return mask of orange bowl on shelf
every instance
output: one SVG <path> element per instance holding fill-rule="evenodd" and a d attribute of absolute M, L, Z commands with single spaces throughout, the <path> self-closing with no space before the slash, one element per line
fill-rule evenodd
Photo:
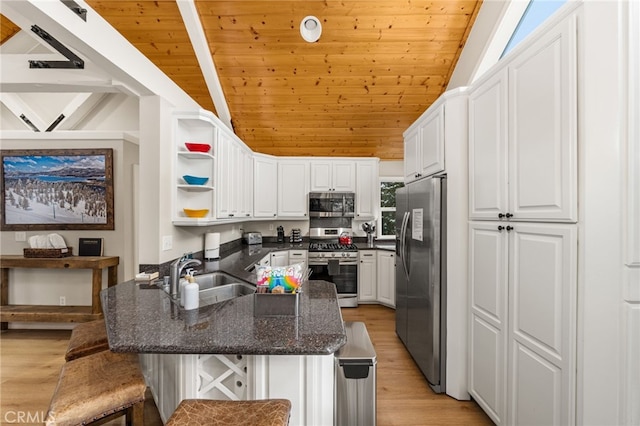
<path fill-rule="evenodd" d="M 210 144 L 202 143 L 189 142 L 185 142 L 185 145 L 188 151 L 193 152 L 207 152 L 210 150 L 211 146 Z"/>
<path fill-rule="evenodd" d="M 190 209 L 184 208 L 183 210 L 187 217 L 196 218 L 201 218 L 205 217 L 208 213 L 210 209 Z"/>

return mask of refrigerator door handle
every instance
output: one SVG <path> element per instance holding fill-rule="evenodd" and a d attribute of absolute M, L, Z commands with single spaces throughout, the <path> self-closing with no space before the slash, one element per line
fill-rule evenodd
<path fill-rule="evenodd" d="M 408 222 L 410 217 L 410 213 L 405 211 L 402 224 L 401 233 L 401 256 L 403 267 L 408 284 L 409 281 L 409 273 L 406 261 L 406 234 L 408 226 Z"/>

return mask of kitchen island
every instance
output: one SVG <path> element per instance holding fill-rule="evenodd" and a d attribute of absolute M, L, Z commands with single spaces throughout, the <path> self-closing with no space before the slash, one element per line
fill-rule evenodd
<path fill-rule="evenodd" d="M 298 316 L 258 316 L 254 314 L 254 295 L 248 295 L 188 311 L 181 308 L 163 291 L 156 286 L 129 281 L 103 290 L 101 295 L 111 351 L 120 352 L 140 353 L 144 373 L 163 420 L 166 421 L 180 401 L 187 398 L 242 399 L 286 398 L 292 401 L 291 425 L 333 424 L 334 354 L 347 340 L 333 283 L 311 280 L 303 284 L 300 296 Z"/>

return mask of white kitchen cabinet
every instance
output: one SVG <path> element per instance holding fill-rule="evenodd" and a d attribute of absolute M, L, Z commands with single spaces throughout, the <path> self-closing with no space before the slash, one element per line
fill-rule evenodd
<path fill-rule="evenodd" d="M 310 191 L 331 191 L 354 192 L 356 189 L 356 173 L 354 161 L 344 160 L 312 160 L 310 163 Z"/>
<path fill-rule="evenodd" d="M 278 165 L 278 189 L 277 193 L 278 205 L 278 216 L 283 217 L 297 217 L 308 218 L 308 212 L 309 172 L 309 161 L 293 159 L 280 159 Z"/>
<path fill-rule="evenodd" d="M 237 187 L 240 158 L 240 149 L 226 132 L 221 130 L 218 137 L 217 174 L 219 181 L 224 183 L 217 188 L 216 195 L 216 217 L 219 219 L 227 219 L 236 217 L 238 213 L 238 194 Z"/>
<path fill-rule="evenodd" d="M 355 215 L 356 219 L 371 219 L 375 218 L 379 205 L 379 196 L 380 192 L 379 185 L 379 162 L 376 158 L 375 160 L 359 160 L 355 162 L 356 170 L 356 196 Z"/>
<path fill-rule="evenodd" d="M 284 250 L 286 251 L 281 251 L 271 252 L 270 255 L 270 266 L 273 267 L 278 267 L 285 266 L 289 265 L 289 251 Z"/>
<path fill-rule="evenodd" d="M 277 159 L 269 156 L 257 154 L 254 157 L 254 170 L 253 215 L 257 218 L 277 217 L 277 174 L 278 166 Z"/>
<path fill-rule="evenodd" d="M 239 193 L 239 216 L 247 219 L 253 217 L 253 201 L 254 181 L 253 176 L 254 172 L 253 155 L 252 151 L 245 147 L 240 150 L 241 165 L 242 167 L 242 172 L 239 185 L 240 190 Z"/>
<path fill-rule="evenodd" d="M 217 130 L 207 116 L 197 113 L 176 113 L 173 118 L 174 136 L 176 150 L 174 166 L 175 184 L 174 189 L 172 222 L 177 225 L 197 225 L 210 222 L 215 218 L 214 204 L 215 188 L 217 184 L 217 178 L 215 174 L 215 162 Z M 187 142 L 205 143 L 210 145 L 211 149 L 207 152 L 189 152 L 184 144 Z M 189 218 L 184 212 L 184 208 L 196 210 L 203 209 L 209 209 L 208 214 L 203 218 Z M 204 185 L 190 185 L 183 179 L 185 175 L 209 178 Z"/>
<path fill-rule="evenodd" d="M 377 253 L 377 300 L 384 305 L 395 308 L 395 253 L 390 251 L 380 250 Z"/>
<path fill-rule="evenodd" d="M 306 271 L 308 263 L 307 261 L 308 255 L 307 250 L 289 250 L 288 259 L 288 264 L 294 264 L 301 263 L 304 271 Z"/>
<path fill-rule="evenodd" d="M 576 31 L 574 19 L 566 19 L 548 31 L 533 44 L 510 60 L 506 67 L 487 77 L 469 91 L 469 216 L 474 219 L 496 219 L 503 218 L 515 220 L 573 222 L 577 221 L 577 114 Z"/>
<path fill-rule="evenodd" d="M 469 392 L 496 424 L 536 424 L 557 425 L 574 423 L 576 370 L 577 230 L 575 225 L 485 222 L 470 222 L 470 265 Z"/>
<path fill-rule="evenodd" d="M 218 154 L 216 158 L 218 180 L 223 183 L 216 188 L 216 219 L 250 219 L 253 214 L 253 170 L 252 151 L 225 129 L 221 128 L 218 131 Z"/>
<path fill-rule="evenodd" d="M 358 269 L 358 303 L 372 303 L 377 302 L 377 266 L 376 250 L 360 250 L 358 254 L 359 258 Z"/>
<path fill-rule="evenodd" d="M 260 260 L 257 264 L 257 266 L 270 266 L 271 264 L 271 255 L 269 254 L 260 259 Z"/>
<path fill-rule="evenodd" d="M 435 104 L 429 109 L 404 132 L 404 157 L 405 161 L 404 165 L 405 183 L 407 183 L 439 172 L 445 170 L 445 160 L 444 149 L 445 145 L 444 122 L 444 104 L 441 102 Z"/>

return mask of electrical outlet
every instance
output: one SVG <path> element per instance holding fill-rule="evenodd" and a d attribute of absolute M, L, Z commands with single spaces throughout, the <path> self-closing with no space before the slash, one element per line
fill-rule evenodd
<path fill-rule="evenodd" d="M 170 236 L 163 236 L 162 239 L 162 249 L 163 251 L 167 251 L 172 249 L 172 236 L 168 235 Z"/>
<path fill-rule="evenodd" d="M 274 226 L 273 224 L 269 224 L 269 230 L 272 231 L 274 230 Z"/>
<path fill-rule="evenodd" d="M 22 242 L 26 241 L 26 232 L 15 232 L 15 241 Z"/>
<path fill-rule="evenodd" d="M 65 306 L 66 304 L 66 297 L 64 296 L 60 296 L 59 301 L 59 305 L 61 306 Z"/>

